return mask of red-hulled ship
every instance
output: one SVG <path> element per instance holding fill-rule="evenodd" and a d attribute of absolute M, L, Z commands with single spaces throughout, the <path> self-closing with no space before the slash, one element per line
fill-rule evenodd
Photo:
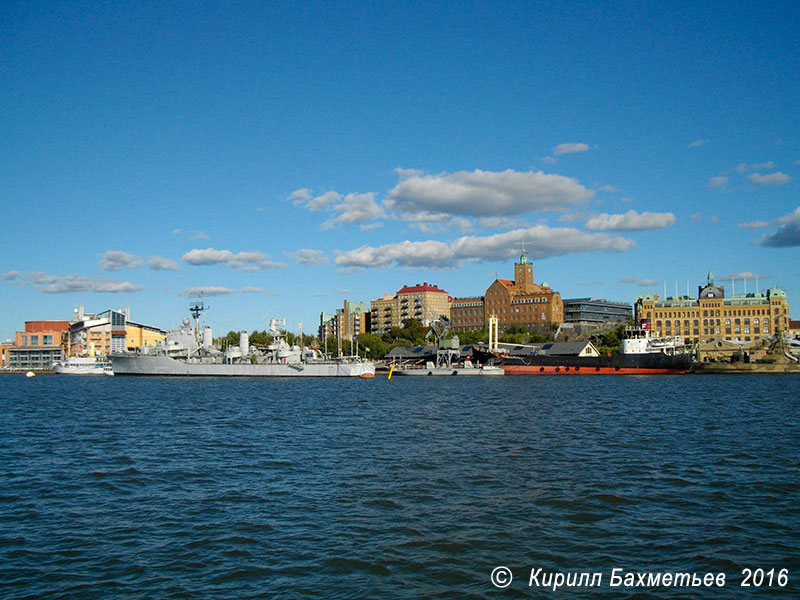
<path fill-rule="evenodd" d="M 589 352 L 577 354 L 559 354 L 555 344 L 547 344 L 526 354 L 511 354 L 495 353 L 495 358 L 507 375 L 563 375 L 680 374 L 688 371 L 691 363 L 691 355 L 687 352 L 679 338 L 652 338 L 647 328 L 627 328 L 624 333 L 621 353 L 601 357 L 591 344 Z"/>

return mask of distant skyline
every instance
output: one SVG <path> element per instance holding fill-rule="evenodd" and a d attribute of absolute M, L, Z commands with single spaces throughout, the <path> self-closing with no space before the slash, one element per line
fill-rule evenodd
<path fill-rule="evenodd" d="M 189 303 L 201 295 L 210 307 L 204 317 L 217 333 L 266 328 L 271 317 L 285 317 L 290 330 L 316 331 L 321 312 L 332 313 L 346 300 L 365 302 L 425 280 L 458 297 L 481 295 L 495 277 L 510 279 L 524 242 L 537 282 L 546 281 L 565 298 L 590 296 L 631 303 L 641 293 L 695 294 L 711 269 L 728 294 L 780 286 L 788 295 L 792 319 L 800 318 L 800 12 L 796 3 L 738 3 L 727 8 L 672 2 L 657 4 L 589 2 L 573 5 L 299 3 L 295 4 L 103 5 L 6 2 L 1 5 L 0 68 L 0 176 L 5 246 L 0 267 L 0 340 L 11 339 L 27 320 L 70 319 L 76 305 L 90 312 L 129 307 L 132 320 L 170 329 L 188 314 Z"/>

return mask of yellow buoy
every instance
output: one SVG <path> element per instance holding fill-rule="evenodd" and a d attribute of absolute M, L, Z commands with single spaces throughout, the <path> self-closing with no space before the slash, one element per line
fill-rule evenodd
<path fill-rule="evenodd" d="M 390 368 L 389 374 L 388 375 L 387 380 L 391 380 L 392 375 L 394 367 L 394 365 L 393 364 Z"/>

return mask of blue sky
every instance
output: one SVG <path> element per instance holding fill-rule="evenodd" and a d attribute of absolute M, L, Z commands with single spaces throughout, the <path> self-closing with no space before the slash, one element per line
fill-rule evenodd
<path fill-rule="evenodd" d="M 642 292 L 695 293 L 710 268 L 728 291 L 781 286 L 789 294 L 792 318 L 800 318 L 800 11 L 795 2 L 709 3 L 572 2 L 568 3 L 65 3 L 5 2 L 0 5 L 0 186 L 5 242 L 0 267 L 0 339 L 10 338 L 28 320 L 69 318 L 80 303 L 90 312 L 129 306 L 133 320 L 167 328 L 177 325 L 201 290 L 210 309 L 205 318 L 217 331 L 265 329 L 269 317 L 285 317 L 290 329 L 316 330 L 320 314 L 340 308 L 344 299 L 367 302 L 408 284 L 433 282 L 455 296 L 481 295 L 496 276 L 510 279 L 524 240 L 537 282 L 546 281 L 565 298 L 590 296 L 631 302 Z"/>

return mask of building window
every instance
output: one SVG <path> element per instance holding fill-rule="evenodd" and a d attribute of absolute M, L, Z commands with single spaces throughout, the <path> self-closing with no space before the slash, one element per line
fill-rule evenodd
<path fill-rule="evenodd" d="M 34 346 L 39 344 L 39 337 L 37 336 L 29 336 L 29 345 Z"/>

